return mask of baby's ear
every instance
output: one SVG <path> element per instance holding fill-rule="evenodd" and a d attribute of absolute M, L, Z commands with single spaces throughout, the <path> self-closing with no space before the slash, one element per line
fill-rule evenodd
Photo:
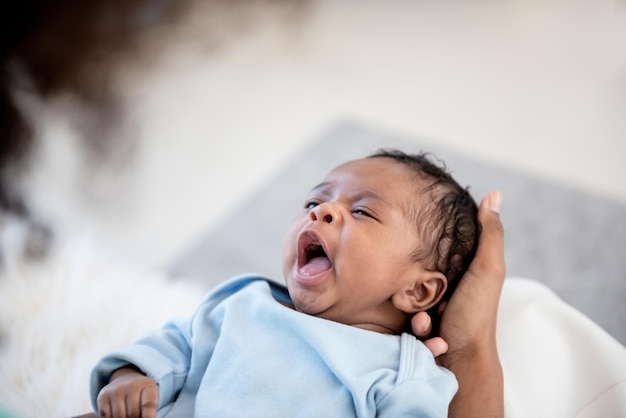
<path fill-rule="evenodd" d="M 419 277 L 408 283 L 404 288 L 393 295 L 391 299 L 394 306 L 398 309 L 406 313 L 415 313 L 429 309 L 433 306 L 440 300 L 447 288 L 447 277 L 442 273 L 437 271 L 421 270 Z"/>

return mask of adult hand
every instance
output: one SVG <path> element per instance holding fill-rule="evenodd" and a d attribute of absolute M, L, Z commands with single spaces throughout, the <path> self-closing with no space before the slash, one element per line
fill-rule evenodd
<path fill-rule="evenodd" d="M 141 373 L 137 369 L 130 367 L 125 367 L 115 371 L 112 376 L 109 384 L 102 389 L 98 395 L 97 402 L 100 417 L 115 418 L 133 417 L 152 418 L 156 417 L 158 403 L 158 387 L 155 381 Z"/>
<path fill-rule="evenodd" d="M 498 192 L 493 192 L 484 197 L 479 208 L 478 216 L 482 229 L 476 256 L 458 285 L 450 300 L 444 308 L 440 330 L 440 336 L 423 341 L 436 357 L 444 355 L 451 357 L 476 345 L 495 343 L 495 330 L 498 305 L 506 271 L 504 259 L 504 243 L 503 230 L 499 215 L 502 195 Z M 428 337 L 431 330 L 431 321 L 427 312 L 420 312 L 412 318 L 412 330 L 417 337 Z"/>
<path fill-rule="evenodd" d="M 482 227 L 476 256 L 444 309 L 440 329 L 440 336 L 424 342 L 437 358 L 439 364 L 451 370 L 456 376 L 459 383 L 459 389 L 450 406 L 450 416 L 461 417 L 487 416 L 500 417 L 504 415 L 503 396 L 503 377 L 496 344 L 496 323 L 498 306 L 506 271 L 504 257 L 504 241 L 503 230 L 499 215 L 502 198 L 500 192 L 492 192 L 483 199 L 479 208 L 478 217 Z M 427 314 L 418 314 L 412 320 L 412 327 L 415 335 L 426 336 L 430 331 L 430 319 Z"/>

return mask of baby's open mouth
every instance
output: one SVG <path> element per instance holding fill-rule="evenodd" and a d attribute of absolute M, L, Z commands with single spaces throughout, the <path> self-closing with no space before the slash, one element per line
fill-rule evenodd
<path fill-rule="evenodd" d="M 300 235 L 298 242 L 298 271 L 302 277 L 313 277 L 328 270 L 332 267 L 332 263 L 319 237 L 314 233 L 310 231 L 306 231 Z"/>

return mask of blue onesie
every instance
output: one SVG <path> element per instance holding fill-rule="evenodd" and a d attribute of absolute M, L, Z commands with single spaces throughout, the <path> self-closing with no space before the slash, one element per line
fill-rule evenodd
<path fill-rule="evenodd" d="M 92 405 L 97 409 L 96 399 L 99 392 L 108 382 L 113 371 L 131 363 L 157 382 L 159 389 L 158 417 L 312 417 L 446 417 L 449 404 L 457 389 L 457 383 L 452 373 L 436 365 L 432 354 L 420 341 L 407 333 L 397 336 L 369 331 L 300 313 L 278 302 L 290 303 L 289 295 L 283 286 L 258 276 L 241 276 L 219 286 L 207 295 L 191 318 L 166 324 L 162 329 L 144 337 L 128 348 L 105 356 L 92 371 L 90 389 Z"/>

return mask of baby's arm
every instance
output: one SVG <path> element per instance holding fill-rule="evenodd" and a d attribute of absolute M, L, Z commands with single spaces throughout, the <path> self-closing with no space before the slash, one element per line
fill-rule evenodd
<path fill-rule="evenodd" d="M 140 390 L 147 385 L 152 385 L 159 394 L 155 396 L 157 409 L 173 402 L 184 384 L 190 366 L 191 354 L 189 323 L 185 321 L 180 323 L 171 322 L 165 325 L 161 330 L 148 334 L 130 346 L 122 350 L 108 354 L 97 363 L 91 373 L 90 392 L 93 408 L 103 414 L 102 405 L 108 404 L 113 415 L 106 414 L 107 417 L 116 416 L 117 407 L 115 401 L 111 401 L 112 397 L 121 398 L 131 390 L 135 390 L 137 397 L 142 394 Z M 134 389 L 142 382 L 139 390 Z M 123 399 L 132 400 L 131 396 Z"/>
<path fill-rule="evenodd" d="M 111 377 L 110 383 L 103 388 L 100 392 L 97 399 L 97 403 L 100 416 L 115 418 L 135 417 L 150 418 L 155 418 L 157 409 L 159 396 L 158 387 L 155 381 L 141 373 L 136 367 L 128 366 L 119 369 L 114 372 Z"/>

